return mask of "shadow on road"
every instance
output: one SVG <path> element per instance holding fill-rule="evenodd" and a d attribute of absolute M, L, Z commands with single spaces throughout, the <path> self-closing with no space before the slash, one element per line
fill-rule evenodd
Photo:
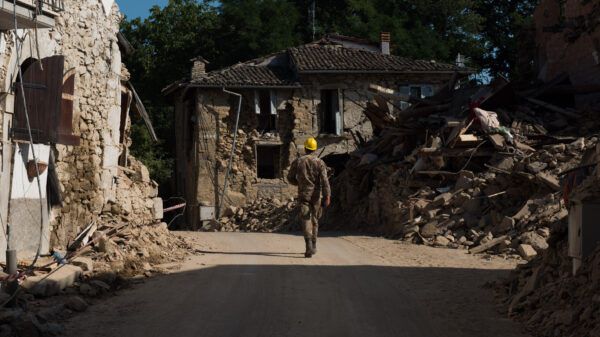
<path fill-rule="evenodd" d="M 154 278 L 137 287 L 90 308 L 86 313 L 77 316 L 67 327 L 70 336 L 240 336 L 248 337 L 281 336 L 355 336 L 359 337 L 382 336 L 432 337 L 438 336 L 461 337 L 525 336 L 516 323 L 504 318 L 494 310 L 492 291 L 482 285 L 505 275 L 507 271 L 469 269 L 372 266 L 271 265 L 218 265 Z M 268 255 L 277 253 L 235 252 L 207 252 L 211 254 L 251 254 Z M 295 253 L 282 253 L 287 257 Z"/>
<path fill-rule="evenodd" d="M 275 257 L 296 258 L 300 258 L 304 259 L 304 253 L 300 253 L 278 252 L 231 252 L 215 251 L 195 250 L 196 253 L 205 254 L 210 254 L 233 255 L 251 255 L 264 256 Z"/>

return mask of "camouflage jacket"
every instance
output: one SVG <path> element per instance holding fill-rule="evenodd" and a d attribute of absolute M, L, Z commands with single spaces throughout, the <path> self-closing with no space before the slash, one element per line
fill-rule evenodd
<path fill-rule="evenodd" d="M 298 186 L 298 193 L 300 201 L 319 202 L 322 193 L 323 198 L 328 198 L 331 193 L 327 173 L 327 168 L 325 163 L 313 154 L 308 154 L 296 159 L 292 164 L 287 176 L 288 181 L 293 184 Z"/>

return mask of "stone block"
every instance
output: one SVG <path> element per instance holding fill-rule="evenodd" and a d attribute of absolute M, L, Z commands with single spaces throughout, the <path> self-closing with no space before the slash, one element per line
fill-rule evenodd
<path fill-rule="evenodd" d="M 153 213 L 154 219 L 158 220 L 163 219 L 164 214 L 163 211 L 163 202 L 162 198 L 154 198 L 152 199 L 153 203 Z"/>
<path fill-rule="evenodd" d="M 91 258 L 83 257 L 76 257 L 68 261 L 72 264 L 79 267 L 84 271 L 93 271 L 93 261 Z"/>
<path fill-rule="evenodd" d="M 530 245 L 526 244 L 520 244 L 518 247 L 519 254 L 526 260 L 530 260 L 534 258 L 537 254 L 537 253 L 534 248 Z"/>
<path fill-rule="evenodd" d="M 76 266 L 66 264 L 68 265 L 62 265 L 52 272 L 52 274 L 29 277 L 23 282 L 22 287 L 28 292 L 38 296 L 51 296 L 56 294 L 62 290 L 73 285 L 73 283 L 79 279 L 83 272 L 81 268 Z"/>
<path fill-rule="evenodd" d="M 446 192 L 448 193 L 443 193 L 434 198 L 434 199 L 431 204 L 432 207 L 441 207 L 447 204 L 448 202 L 452 197 L 452 193 Z"/>
<path fill-rule="evenodd" d="M 67 301 L 65 304 L 67 308 L 68 308 L 74 311 L 81 312 L 85 311 L 87 309 L 88 305 L 83 299 L 77 296 L 71 296 Z"/>
<path fill-rule="evenodd" d="M 548 248 L 549 247 L 547 241 L 546 243 L 546 239 L 537 233 L 532 231 L 532 232 L 523 233 L 519 238 L 520 239 L 522 243 L 530 245 L 537 251 L 544 250 Z"/>
<path fill-rule="evenodd" d="M 435 239 L 435 244 L 439 246 L 446 247 L 450 242 L 450 240 L 444 236 L 438 235 Z"/>

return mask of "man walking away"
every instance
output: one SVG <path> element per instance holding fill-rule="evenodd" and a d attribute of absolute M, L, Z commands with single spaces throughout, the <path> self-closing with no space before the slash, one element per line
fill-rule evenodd
<path fill-rule="evenodd" d="M 318 232 L 318 221 L 322 213 L 321 200 L 321 194 L 324 200 L 323 206 L 328 207 L 330 203 L 330 187 L 327 174 L 326 164 L 314 154 L 317 148 L 317 141 L 313 138 L 308 138 L 304 144 L 306 154 L 293 162 L 287 176 L 288 181 L 292 184 L 298 186 L 298 200 L 306 247 L 305 257 L 309 258 L 316 253 L 316 243 Z"/>

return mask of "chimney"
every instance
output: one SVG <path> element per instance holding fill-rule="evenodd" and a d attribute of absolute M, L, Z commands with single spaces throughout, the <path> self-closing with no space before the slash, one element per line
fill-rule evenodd
<path fill-rule="evenodd" d="M 189 60 L 193 62 L 193 65 L 191 71 L 191 79 L 202 77 L 206 74 L 206 69 L 205 71 L 206 64 L 209 64 L 209 62 L 200 56 L 199 56 Z"/>
<path fill-rule="evenodd" d="M 387 55 L 391 54 L 390 53 L 390 33 L 388 32 L 381 32 L 380 39 L 381 53 Z"/>

